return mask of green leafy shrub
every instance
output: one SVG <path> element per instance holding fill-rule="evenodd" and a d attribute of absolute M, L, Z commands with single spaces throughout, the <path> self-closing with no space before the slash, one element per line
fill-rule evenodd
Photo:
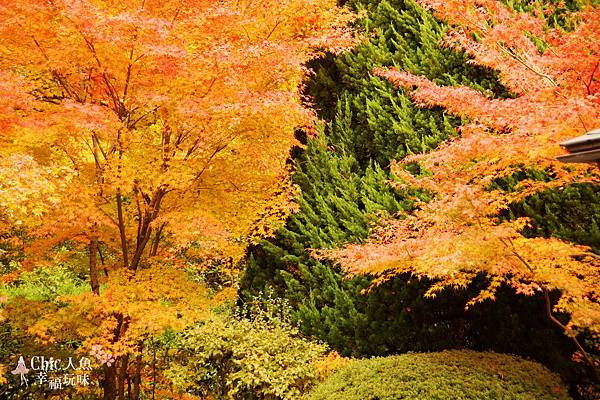
<path fill-rule="evenodd" d="M 250 318 L 240 318 L 226 313 L 214 315 L 209 319 L 184 333 L 178 346 L 177 360 L 165 374 L 170 381 L 182 391 L 204 398 L 253 400 L 258 399 L 281 400 L 298 400 L 319 378 L 318 362 L 323 359 L 326 349 L 325 345 L 313 342 L 301 336 L 298 330 L 290 324 L 285 315 L 274 315 L 270 310 L 257 312 Z"/>
<path fill-rule="evenodd" d="M 10 299 L 18 297 L 22 297 L 27 300 L 38 301 L 48 301 L 52 302 L 56 301 L 57 297 L 63 295 L 75 295 L 89 289 L 89 285 L 82 279 L 65 266 L 58 265 L 39 268 L 29 272 L 22 273 L 17 281 L 9 285 L 4 285 L 0 284 L 0 296 L 5 296 Z"/>
<path fill-rule="evenodd" d="M 436 353 L 410 353 L 398 356 L 357 360 L 352 361 L 334 373 L 304 398 L 308 400 L 391 400 L 402 399 L 427 400 L 440 399 L 465 400 L 470 399 L 492 400 L 499 399 L 524 400 L 528 399 L 543 400 L 570 399 L 559 378 L 540 364 L 513 356 L 494 353 L 452 350 Z"/>

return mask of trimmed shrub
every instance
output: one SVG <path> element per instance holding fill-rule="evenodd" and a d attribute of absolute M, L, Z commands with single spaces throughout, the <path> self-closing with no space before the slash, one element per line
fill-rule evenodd
<path fill-rule="evenodd" d="M 499 400 L 553 400 L 570 398 L 559 377 L 537 363 L 514 356 L 487 352 L 463 351 L 452 350 L 435 353 L 408 353 L 403 355 L 359 360 L 354 360 L 331 375 L 304 398 L 310 400 L 432 400 L 436 399 L 443 400 Z"/>

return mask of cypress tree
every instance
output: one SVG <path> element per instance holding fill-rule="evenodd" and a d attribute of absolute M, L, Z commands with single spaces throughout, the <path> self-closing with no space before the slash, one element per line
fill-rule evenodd
<path fill-rule="evenodd" d="M 546 321 L 542 299 L 520 297 L 506 291 L 497 302 L 479 306 L 466 313 L 463 307 L 475 287 L 458 292 L 446 292 L 432 301 L 422 297 L 428 283 L 401 276 L 365 293 L 372 281 L 367 277 L 346 278 L 335 266 L 310 258 L 309 250 L 363 241 L 368 237 L 369 227 L 383 216 L 413 207 L 410 197 L 391 188 L 387 181 L 395 179 L 389 170 L 390 162 L 410 154 L 428 151 L 453 134 L 462 121 L 437 109 L 422 109 L 415 106 L 407 95 L 371 73 L 373 67 L 394 65 L 428 77 L 443 85 L 468 85 L 491 96 L 512 97 L 498 82 L 495 72 L 469 64 L 466 55 L 439 45 L 447 28 L 411 0 L 388 1 L 350 1 L 356 10 L 367 9 L 367 17 L 358 22 L 371 38 L 350 52 L 336 57 L 330 55 L 311 64 L 315 74 L 306 86 L 321 118 L 327 121 L 315 138 L 308 139 L 304 150 L 295 152 L 293 181 L 303 190 L 298 200 L 301 209 L 271 238 L 249 248 L 240 294 L 243 302 L 270 290 L 290 301 L 296 320 L 304 333 L 317 336 L 345 355 L 361 356 L 462 347 L 510 352 L 532 357 L 561 370 L 571 368 L 568 358 L 572 351 L 570 343 Z M 572 239 L 567 219 L 561 217 L 561 208 L 570 205 L 580 210 L 586 201 L 598 201 L 598 191 L 571 192 L 571 197 L 560 201 L 554 192 L 513 207 L 511 216 L 551 213 L 557 218 L 553 226 L 540 222 L 531 234 L 559 234 Z M 581 217 L 584 226 L 595 225 L 597 234 L 599 219 Z M 557 208 L 547 209 L 550 196 Z M 586 228 L 582 227 L 575 236 L 581 237 Z"/>
<path fill-rule="evenodd" d="M 349 53 L 335 58 L 330 56 L 312 65 L 316 74 L 307 86 L 323 119 L 329 121 L 316 138 L 308 140 L 306 149 L 295 158 L 294 182 L 303 190 L 299 198 L 300 212 L 292 215 L 274 239 L 263 241 L 249 250 L 246 273 L 242 283 L 242 298 L 247 299 L 269 289 L 288 299 L 295 309 L 295 316 L 304 332 L 318 336 L 343 353 L 355 355 L 378 354 L 419 349 L 426 350 L 458 345 L 460 337 L 454 342 L 448 335 L 449 325 L 464 325 L 464 296 L 427 302 L 422 297 L 423 282 L 409 282 L 408 277 L 401 277 L 365 295 L 361 294 L 372 282 L 366 277 L 346 278 L 334 267 L 311 258 L 307 249 L 337 246 L 350 242 L 359 242 L 367 238 L 370 225 L 383 215 L 410 209 L 413 205 L 406 194 L 394 191 L 387 182 L 394 178 L 389 171 L 390 161 L 415 153 L 427 151 L 454 133 L 454 129 L 461 121 L 437 109 L 421 109 L 414 106 L 407 95 L 398 92 L 386 81 L 372 75 L 371 71 L 375 66 L 398 65 L 437 79 L 442 84 L 467 84 L 487 93 L 506 94 L 495 78 L 494 72 L 469 65 L 466 56 L 439 45 L 446 28 L 412 1 L 353 3 L 356 9 L 367 8 L 369 15 L 359 23 L 373 38 Z"/>

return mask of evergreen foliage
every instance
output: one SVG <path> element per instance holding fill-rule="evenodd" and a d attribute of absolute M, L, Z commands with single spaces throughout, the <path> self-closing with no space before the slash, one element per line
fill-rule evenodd
<path fill-rule="evenodd" d="M 570 399 L 569 395 L 558 377 L 539 364 L 512 356 L 493 353 L 481 353 L 470 351 L 445 351 L 440 353 L 412 354 L 352 361 L 334 373 L 312 391 L 306 398 L 313 400 L 352 400 L 375 399 L 382 400 L 403 399 L 410 400 L 433 399 L 456 399 L 473 400 L 480 399 L 549 400 Z"/>
<path fill-rule="evenodd" d="M 587 183 L 567 186 L 558 190 L 547 190 L 531 197 L 524 202 L 512 206 L 509 215 L 510 217 L 525 216 L 531 218 L 531 226 L 526 229 L 525 234 L 531 237 L 541 236 L 545 237 L 554 236 L 564 240 L 590 246 L 595 253 L 600 254 L 600 186 Z"/>
<path fill-rule="evenodd" d="M 289 300 L 294 309 L 293 317 L 305 334 L 315 335 L 346 356 L 383 355 L 409 351 L 431 351 L 453 348 L 493 349 L 532 357 L 576 380 L 569 357 L 573 350 L 572 345 L 546 319 L 542 298 L 513 295 L 505 290 L 494 304 L 482 304 L 465 313 L 464 305 L 469 297 L 468 291 L 446 292 L 434 299 L 424 299 L 422 295 L 428 283 L 401 276 L 365 293 L 371 281 L 366 277 L 346 278 L 336 267 L 310 258 L 309 249 L 335 247 L 348 242 L 360 242 L 367 237 L 369 227 L 383 215 L 410 209 L 413 205 L 406 194 L 392 190 L 386 181 L 394 179 L 388 168 L 391 161 L 409 154 L 428 151 L 454 133 L 461 120 L 449 116 L 439 109 L 422 109 L 414 106 L 404 93 L 396 91 L 385 81 L 370 74 L 374 66 L 393 65 L 427 77 L 443 85 L 467 85 L 493 96 L 506 97 L 512 95 L 497 83 L 495 72 L 468 64 L 465 55 L 439 45 L 446 27 L 412 1 L 350 2 L 357 10 L 366 9 L 368 16 L 359 23 L 372 37 L 353 51 L 334 58 L 330 56 L 312 64 L 315 74 L 307 86 L 321 117 L 329 122 L 315 138 L 308 139 L 304 150 L 295 152 L 293 181 L 303 190 L 297 201 L 301 207 L 273 237 L 250 248 L 241 293 L 242 303 L 273 289 L 276 294 Z M 556 234 L 570 240 L 583 237 L 590 221 L 598 222 L 598 218 L 578 219 L 582 225 L 573 237 L 568 216 L 556 211 L 569 204 L 581 210 L 583 204 L 598 198 L 566 188 L 572 199 L 555 202 L 557 208 L 546 203 L 550 198 L 533 199 L 513 209 L 513 216 L 525 213 L 535 219 L 547 211 L 554 213 L 555 222 L 548 224 L 549 219 L 543 216 L 531 234 Z M 547 195 L 556 200 L 557 193 Z"/>
<path fill-rule="evenodd" d="M 600 253 L 600 186 L 590 183 L 579 183 L 556 189 L 548 189 L 531 196 L 522 202 L 511 205 L 510 209 L 503 213 L 502 218 L 513 219 L 519 217 L 526 217 L 530 219 L 530 223 L 523 233 L 528 237 L 548 237 L 553 236 L 563 240 L 589 246 L 595 253 Z M 550 181 L 553 177 L 547 171 L 531 170 L 522 170 L 495 182 L 489 189 L 510 190 L 521 181 L 525 179 L 543 181 Z"/>
<path fill-rule="evenodd" d="M 307 84 L 308 92 L 314 97 L 315 105 L 321 117 L 329 121 L 339 121 L 340 117 L 353 132 L 349 137 L 344 129 L 332 132 L 330 136 L 332 144 L 342 141 L 355 156 L 362 167 L 366 168 L 372 160 L 385 168 L 391 160 L 402 158 L 408 154 L 426 152 L 455 132 L 453 128 L 460 123 L 459 119 L 447 115 L 441 110 L 426 110 L 415 107 L 407 96 L 397 94 L 386 81 L 372 75 L 372 68 L 391 65 L 407 69 L 417 74 L 424 75 L 440 84 L 449 85 L 467 85 L 491 95 L 505 96 L 510 95 L 497 83 L 496 74 L 492 71 L 468 64 L 466 55 L 441 46 L 446 27 L 411 0 L 396 1 L 350 2 L 358 10 L 366 9 L 369 15 L 359 24 L 372 37 L 352 52 L 343 54 L 334 59 L 330 58 L 313 62 L 315 76 Z"/>
<path fill-rule="evenodd" d="M 367 7 L 369 14 L 361 23 L 374 37 L 353 51 L 336 59 L 328 58 L 312 66 L 317 72 L 308 86 L 324 118 L 332 120 L 317 137 L 308 140 L 305 151 L 298 153 L 294 161 L 296 168 L 293 180 L 303 190 L 299 198 L 300 212 L 291 216 L 275 237 L 250 249 L 241 294 L 244 301 L 270 288 L 290 301 L 296 310 L 294 316 L 305 333 L 317 336 L 345 355 L 379 355 L 412 350 L 432 350 L 465 345 L 465 333 L 468 326 L 463 308 L 467 294 L 455 294 L 432 300 L 422 299 L 422 293 L 428 282 L 411 281 L 408 277 L 400 277 L 366 294 L 361 293 L 369 287 L 370 279 L 363 277 L 345 279 L 340 271 L 309 256 L 307 249 L 337 246 L 346 242 L 359 242 L 367 237 L 369 226 L 384 214 L 410 209 L 412 205 L 405 194 L 392 190 L 386 181 L 394 178 L 387 167 L 392 159 L 430 149 L 453 133 L 460 121 L 450 118 L 440 110 L 419 109 L 403 94 L 398 95 L 386 82 L 371 75 L 373 66 L 394 63 L 434 78 L 445 84 L 468 84 L 483 91 L 500 95 L 508 94 L 495 82 L 493 73 L 467 64 L 465 55 L 439 46 L 445 27 L 412 1 L 388 2 L 354 4 L 357 9 Z"/>

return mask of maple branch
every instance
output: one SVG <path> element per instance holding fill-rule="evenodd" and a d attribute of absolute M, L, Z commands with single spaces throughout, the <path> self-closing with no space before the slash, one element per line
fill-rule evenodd
<path fill-rule="evenodd" d="M 48 62 L 50 61 L 48 56 L 44 49 L 43 49 L 38 41 L 35 37 L 36 36 L 31 35 L 31 37 L 35 44 L 38 49 L 39 49 L 43 56 L 46 60 Z"/>
<path fill-rule="evenodd" d="M 211 155 L 209 157 L 202 169 L 194 178 L 192 181 L 194 182 L 198 180 L 202 175 L 216 156 L 219 153 L 223 150 L 228 147 L 231 142 L 244 133 L 252 130 L 251 128 L 247 128 L 238 132 L 230 137 L 224 144 L 218 145 Z"/>
<path fill-rule="evenodd" d="M 246 6 L 243 12 L 246 13 L 248 9 L 249 9 L 253 2 L 253 0 L 250 0 L 246 5 Z"/>
<path fill-rule="evenodd" d="M 509 238 L 507 238 L 508 242 L 509 242 L 511 251 L 515 257 L 519 259 L 524 266 L 533 274 L 534 270 L 527 260 L 526 260 L 517 252 L 513 241 Z M 504 239 L 501 238 L 499 239 L 505 246 L 509 247 L 504 240 Z"/>
<path fill-rule="evenodd" d="M 117 191 L 116 198 L 117 205 L 118 225 L 121 243 L 121 248 L 123 256 L 123 262 L 126 269 L 128 265 L 128 256 L 127 241 L 126 237 L 124 221 L 122 207 L 122 197 L 120 187 Z"/>
<path fill-rule="evenodd" d="M 59 83 L 67 93 L 71 97 L 73 97 L 69 87 L 62 76 L 50 66 L 50 61 L 49 57 L 46 52 L 42 47 L 38 40 L 32 34 L 31 37 L 35 45 L 40 51 L 40 52 L 48 64 L 48 68 L 49 67 L 53 76 Z"/>
<path fill-rule="evenodd" d="M 170 154 L 171 133 L 171 129 L 169 125 L 166 125 L 163 129 L 161 133 L 162 139 L 162 149 L 161 147 L 163 161 L 161 167 L 161 171 L 164 172 L 168 170 L 170 158 Z"/>
<path fill-rule="evenodd" d="M 152 223 L 158 216 L 160 209 L 161 203 L 168 190 L 167 186 L 161 184 L 154 193 L 149 204 L 149 211 L 145 211 L 143 216 L 140 215 L 138 221 L 141 221 L 141 225 L 139 225 L 138 233 L 136 241 L 136 249 L 129 268 L 134 271 L 136 271 L 145 248 L 152 234 Z"/>
<path fill-rule="evenodd" d="M 178 7 L 176 10 L 174 15 L 171 21 L 171 30 L 173 30 L 175 25 L 175 22 L 181 10 L 181 7 Z"/>
<path fill-rule="evenodd" d="M 513 52 L 509 50 L 503 45 L 501 43 L 497 42 L 499 49 L 511 58 L 518 62 L 522 65 L 527 69 L 539 76 L 547 80 L 554 86 L 558 87 L 558 85 L 554 79 L 550 76 L 540 71 L 527 63 L 524 59 Z"/>
<path fill-rule="evenodd" d="M 226 182 L 229 183 L 236 191 L 240 191 L 240 189 L 233 181 L 229 180 Z"/>
<path fill-rule="evenodd" d="M 251 38 L 245 26 L 242 26 L 242 29 L 246 35 L 246 38 L 249 40 L 251 40 Z"/>
<path fill-rule="evenodd" d="M 121 102 L 124 106 L 126 100 L 131 79 L 132 68 L 134 63 L 138 60 L 141 56 L 135 59 L 134 61 L 133 57 L 135 48 L 138 38 L 138 27 L 136 26 L 131 47 L 129 54 L 129 59 L 127 68 L 126 77 L 123 94 Z M 145 0 L 142 0 L 141 10 L 143 10 L 145 6 Z"/>
<path fill-rule="evenodd" d="M 84 92 L 84 96 L 81 103 L 85 103 L 87 101 L 88 95 L 91 99 L 92 95 L 90 92 L 90 82 L 92 81 L 92 77 L 93 69 L 91 66 L 88 70 L 88 74 L 86 79 L 82 82 L 80 82 L 80 84 L 83 88 Z"/>
<path fill-rule="evenodd" d="M 571 333 L 570 337 L 590 367 L 594 375 L 596 382 L 600 382 L 600 375 L 596 366 L 592 359 L 568 326 L 565 325 L 552 314 L 551 302 L 548 289 L 544 285 L 542 288 L 545 300 L 546 310 L 547 315 L 552 322 L 561 328 L 564 332 Z"/>
<path fill-rule="evenodd" d="M 124 267 L 128 269 L 128 257 L 127 240 L 126 236 L 122 205 L 122 198 L 120 186 L 117 190 L 116 197 L 117 207 L 118 223 L 121 245 L 121 251 L 122 249 Z M 122 143 L 121 138 L 121 130 L 119 129 L 117 133 L 117 142 L 119 149 L 119 157 L 117 169 L 117 178 L 120 179 L 121 169 L 121 165 L 123 153 Z"/>
<path fill-rule="evenodd" d="M 125 83 L 121 102 L 122 100 L 123 104 L 126 100 L 128 92 L 130 82 L 133 63 L 133 56 L 134 50 L 132 45 L 132 49 L 130 50 L 129 61 L 127 68 Z"/>
<path fill-rule="evenodd" d="M 213 152 L 208 159 L 200 172 L 194 177 L 193 181 L 197 181 L 203 174 L 210 164 L 212 160 L 216 157 L 216 155 L 227 147 L 229 143 L 225 143 L 225 144 L 218 146 L 217 147 Z"/>
<path fill-rule="evenodd" d="M 75 28 L 81 36 L 85 42 L 86 46 L 92 55 L 101 73 L 102 78 L 106 86 L 108 96 L 110 96 L 114 106 L 113 110 L 117 115 L 122 122 L 129 116 L 127 110 L 122 102 L 118 98 L 117 93 L 115 88 L 110 81 L 95 48 L 94 43 L 85 36 L 85 35 L 79 28 L 71 19 L 67 17 L 75 26 Z"/>
<path fill-rule="evenodd" d="M 98 149 L 99 145 L 97 136 L 94 133 L 92 136 L 92 141 L 93 145 L 91 150 L 95 161 L 96 182 L 99 186 L 98 195 L 103 199 L 103 188 L 101 184 L 104 182 L 103 171 L 104 173 L 104 166 L 101 164 L 98 153 Z M 90 147 L 86 139 L 85 143 Z"/>
<path fill-rule="evenodd" d="M 141 233 L 142 212 L 139 197 L 139 191 L 138 184 L 137 180 L 135 181 L 134 182 L 134 189 L 133 189 L 136 201 L 137 212 L 138 216 L 137 237 L 139 237 Z"/>
<path fill-rule="evenodd" d="M 48 64 L 48 68 L 49 68 L 53 78 L 55 78 L 59 84 L 65 91 L 68 97 L 72 98 L 81 103 L 83 103 L 83 100 L 78 93 L 76 93 L 61 74 L 50 66 L 50 59 L 46 52 L 34 35 L 30 35 L 35 45 L 40 51 L 42 55 Z M 56 103 L 56 101 L 49 101 L 52 103 Z"/>
<path fill-rule="evenodd" d="M 86 139 L 86 143 L 92 152 L 94 158 L 97 171 L 102 171 L 102 166 L 101 166 L 99 157 L 98 152 L 98 148 L 99 146 L 97 136 L 94 134 L 92 134 L 92 146 L 90 146 Z"/>
<path fill-rule="evenodd" d="M 61 150 L 62 150 L 72 163 L 73 164 L 73 168 L 79 175 L 79 169 L 78 167 L 75 159 L 64 147 L 60 146 L 55 146 L 57 147 Z"/>
<path fill-rule="evenodd" d="M 576 254 L 573 254 L 574 257 L 588 257 L 596 259 L 600 259 L 600 255 L 592 253 L 580 253 Z"/>
<path fill-rule="evenodd" d="M 161 106 L 155 106 L 152 110 L 147 112 L 143 114 L 138 118 L 132 122 L 129 121 L 126 125 L 128 129 L 132 129 L 133 128 L 142 120 L 149 115 L 150 115 L 156 112 L 160 107 Z"/>
<path fill-rule="evenodd" d="M 100 257 L 101 263 L 103 267 L 103 271 L 106 277 L 108 277 L 108 271 L 105 265 L 105 261 L 101 247 L 102 246 L 98 246 L 98 253 Z"/>
<path fill-rule="evenodd" d="M 181 145 L 181 144 L 187 140 L 191 132 L 195 130 L 198 126 L 198 124 L 196 124 L 186 130 L 180 129 L 176 139 L 174 145 L 177 150 L 182 150 Z M 198 139 L 197 139 L 196 143 L 200 140 Z"/>
<path fill-rule="evenodd" d="M 594 76 L 597 70 L 600 65 L 600 58 L 596 63 L 594 68 L 587 83 L 583 82 L 586 87 L 588 95 L 592 95 L 591 89 L 591 85 L 593 81 Z"/>
<path fill-rule="evenodd" d="M 69 97 L 75 100 L 80 103 L 83 103 L 85 99 L 81 98 L 81 97 L 72 87 L 66 80 L 59 72 L 55 70 L 51 70 L 52 75 L 66 92 Z"/>
<path fill-rule="evenodd" d="M 196 149 L 201 140 L 201 139 L 200 135 L 204 133 L 207 129 L 212 119 L 211 115 L 208 120 L 207 122 L 206 120 L 205 126 L 199 133 L 199 135 L 192 145 L 187 151 L 185 156 L 183 157 L 184 161 L 188 159 Z M 196 128 L 196 126 L 193 127 L 189 129 L 190 134 L 192 130 Z"/>
<path fill-rule="evenodd" d="M 116 226 L 117 227 L 119 227 L 119 224 L 117 220 L 111 215 L 108 212 L 101 208 L 99 208 L 99 211 L 110 220 L 110 222 Z M 111 200 L 110 199 L 106 197 L 102 197 L 105 201 L 107 205 Z"/>
<path fill-rule="evenodd" d="M 113 102 L 115 108 L 114 110 L 120 118 L 120 109 L 121 109 L 119 101 L 116 95 L 115 89 L 108 78 L 100 60 L 93 43 L 78 29 L 87 46 L 96 62 L 99 68 L 102 73 L 101 74 L 107 88 L 107 91 Z"/>
<path fill-rule="evenodd" d="M 216 77 L 212 79 L 208 87 L 204 93 L 200 95 L 199 94 L 199 98 L 204 98 L 209 94 L 217 79 Z"/>
<path fill-rule="evenodd" d="M 549 75 L 544 73 L 537 68 L 528 64 L 524 58 L 509 50 L 505 46 L 498 42 L 496 42 L 500 50 L 511 58 L 518 62 L 530 71 L 539 76 L 545 79 L 558 89 L 559 87 L 558 83 Z M 579 113 L 577 113 L 578 118 L 581 123 L 583 127 L 584 131 L 589 131 L 583 119 Z M 598 67 L 599 60 L 590 78 L 590 86 L 597 67 Z M 555 51 L 550 47 L 550 50 L 556 55 L 557 55 Z M 561 93 L 557 93 L 565 98 L 567 97 Z M 589 92 L 589 85 L 588 87 L 588 94 Z"/>
<path fill-rule="evenodd" d="M 281 12 L 280 12 L 277 18 L 276 22 L 274 26 L 270 31 L 266 37 L 265 40 L 268 40 L 274 32 L 276 29 L 285 19 L 280 19 Z"/>
<path fill-rule="evenodd" d="M 583 347 L 573 332 L 571 328 L 564 324 L 553 315 L 551 301 L 548 289 L 545 285 L 540 285 L 544 295 L 546 313 L 551 322 L 552 322 L 563 330 L 571 338 L 575 345 L 582 354 L 586 361 L 592 369 L 597 382 L 600 382 L 600 376 L 594 362 L 591 358 L 588 353 Z M 510 244 L 511 250 L 514 256 L 521 261 L 522 264 L 532 273 L 533 269 L 529 262 L 520 255 L 516 249 L 510 237 L 508 240 Z M 500 240 L 505 243 L 501 238 Z"/>
<path fill-rule="evenodd" d="M 94 147 L 90 146 L 86 139 L 84 142 L 90 150 L 94 156 L 97 165 L 101 164 L 97 155 L 97 150 L 99 150 L 104 159 L 104 165 L 108 160 L 109 156 L 111 156 L 116 151 L 116 147 L 114 143 L 110 145 L 112 146 L 106 151 L 104 150 L 96 133 L 97 132 L 92 132 L 92 142 Z M 104 166 L 101 167 L 104 169 Z"/>
<path fill-rule="evenodd" d="M 95 295 L 99 295 L 100 291 L 100 287 L 98 279 L 97 268 L 98 239 L 96 229 L 97 231 L 97 224 L 94 224 L 91 234 L 89 248 L 89 269 L 91 290 Z"/>
<path fill-rule="evenodd" d="M 156 256 L 161 238 L 162 238 L 162 233 L 166 225 L 166 222 L 163 222 L 159 227 L 155 235 L 150 251 L 150 255 L 151 257 Z"/>
<path fill-rule="evenodd" d="M 116 149 L 116 148 L 113 143 L 109 149 L 108 152 L 105 152 L 101 145 L 100 141 L 96 133 L 94 131 L 93 136 L 95 138 L 98 148 L 106 161 L 108 161 L 108 156 L 113 154 Z"/>

